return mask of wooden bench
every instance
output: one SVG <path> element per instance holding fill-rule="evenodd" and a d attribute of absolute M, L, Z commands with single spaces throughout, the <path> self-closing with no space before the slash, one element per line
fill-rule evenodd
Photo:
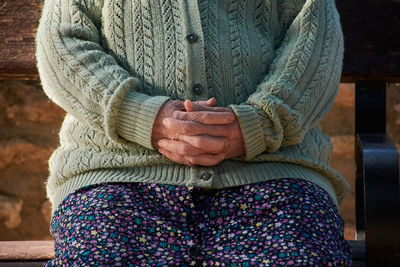
<path fill-rule="evenodd" d="M 386 132 L 386 93 L 388 83 L 400 83 L 400 22 L 399 18 L 400 10 L 400 2 L 395 0 L 367 0 L 359 1 L 335 0 L 340 14 L 345 38 L 345 51 L 342 81 L 356 83 L 356 123 L 355 127 L 356 137 L 355 151 L 356 161 L 356 240 L 365 241 L 366 257 L 365 261 L 368 266 L 400 266 L 400 193 L 398 153 L 391 139 Z"/>
<path fill-rule="evenodd" d="M 357 169 L 356 192 L 356 222 L 357 230 L 356 241 L 350 241 L 353 251 L 353 266 L 395 266 L 400 263 L 400 196 L 399 173 L 397 153 L 393 143 L 386 133 L 386 93 L 387 83 L 400 82 L 400 36 L 398 30 L 400 26 L 398 15 L 400 11 L 400 3 L 396 0 L 367 0 L 359 1 L 335 0 L 340 13 L 346 45 L 342 81 L 356 83 L 356 151 Z M 41 0 L 3 0 L 0 5 L 0 79 L 38 79 L 34 54 L 34 36 L 40 14 Z M 23 242 L 0 242 L 0 266 L 33 266 L 38 265 L 54 256 L 52 241 L 25 241 Z"/>
<path fill-rule="evenodd" d="M 14 266 L 42 266 L 44 262 L 54 257 L 54 241 L 4 241 L 0 243 L 0 266 L 5 266 L 9 267 Z"/>

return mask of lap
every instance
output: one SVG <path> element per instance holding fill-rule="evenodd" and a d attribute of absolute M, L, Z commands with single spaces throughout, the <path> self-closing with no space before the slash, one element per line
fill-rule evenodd
<path fill-rule="evenodd" d="M 259 183 L 236 188 L 219 191 L 211 199 L 200 195 L 200 203 L 208 207 L 200 218 L 204 220 L 200 224 L 200 229 L 204 229 L 201 248 L 208 263 L 215 263 L 215 259 L 219 259 L 221 262 L 240 263 L 246 262 L 250 263 L 304 265 L 315 265 L 319 266 L 331 264 L 335 266 L 344 266 L 351 260 L 351 249 L 343 237 L 344 223 L 335 204 L 325 191 L 312 183 L 298 179 L 284 179 L 270 183 Z"/>
<path fill-rule="evenodd" d="M 185 241 L 194 238 L 187 228 L 182 216 L 184 210 L 174 198 L 176 205 L 170 205 L 172 195 L 167 195 L 168 187 L 156 187 L 151 185 L 139 184 L 118 183 L 92 186 L 81 189 L 70 195 L 62 202 L 52 218 L 51 231 L 55 239 L 55 259 L 47 264 L 57 266 L 63 263 L 82 265 L 118 266 L 131 264 L 135 266 L 141 265 L 145 266 L 154 265 L 158 263 L 169 264 L 189 262 L 189 257 L 185 248 Z"/>
<path fill-rule="evenodd" d="M 70 262 L 105 265 L 158 265 L 184 265 L 197 264 L 203 261 L 214 266 L 217 260 L 222 266 L 227 263 L 244 262 L 261 264 L 291 262 L 300 264 L 325 263 L 345 263 L 351 260 L 350 248 L 343 237 L 343 222 L 334 203 L 326 193 L 316 185 L 299 179 L 284 179 L 219 190 L 189 190 L 187 187 L 138 183 L 124 184 L 104 184 L 81 189 L 66 198 L 53 216 L 51 231 L 55 238 L 56 256 L 52 263 Z"/>

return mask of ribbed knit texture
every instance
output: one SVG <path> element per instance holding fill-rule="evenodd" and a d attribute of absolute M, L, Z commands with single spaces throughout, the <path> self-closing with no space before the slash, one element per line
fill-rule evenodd
<path fill-rule="evenodd" d="M 89 0 L 46 0 L 37 36 L 37 55 L 38 67 L 44 90 L 52 100 L 68 112 L 60 133 L 60 145 L 50 159 L 50 175 L 47 185 L 48 196 L 55 209 L 62 199 L 80 187 L 103 182 L 151 182 L 215 188 L 241 185 L 274 179 L 295 177 L 309 180 L 323 187 L 336 202 L 341 203 L 349 187 L 344 177 L 330 167 L 331 144 L 328 137 L 319 130 L 319 123 L 332 106 L 339 85 L 343 56 L 343 36 L 334 0 L 235 0 L 229 1 L 207 0 L 190 1 L 170 0 L 157 1 Z M 243 135 L 246 148 L 246 156 L 224 161 L 216 167 L 191 167 L 174 163 L 153 149 L 151 142 L 151 135 L 155 118 L 162 105 L 170 99 L 205 100 L 214 96 L 219 106 L 231 107 L 237 116 Z M 191 87 L 199 82 L 205 88 L 200 95 L 194 94 Z M 185 38 L 190 32 L 199 36 L 196 42 L 190 43 Z M 205 181 L 200 178 L 207 172 L 212 174 L 211 179 Z"/>

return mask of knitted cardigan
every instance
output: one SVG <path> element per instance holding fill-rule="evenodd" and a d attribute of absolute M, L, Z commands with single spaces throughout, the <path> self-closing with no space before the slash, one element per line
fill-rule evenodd
<path fill-rule="evenodd" d="M 49 160 L 50 175 L 46 187 L 54 210 L 67 195 L 84 186 L 108 182 L 146 182 L 210 188 L 223 188 L 282 178 L 303 178 L 324 188 L 337 204 L 341 203 L 349 186 L 345 179 L 329 165 L 332 147 L 329 138 L 320 130 L 319 123 L 332 106 L 340 80 L 343 56 L 343 36 L 334 0 L 166 0 L 162 1 L 86 0 L 46 0 L 37 34 L 37 63 L 44 91 L 53 101 L 68 112 L 60 131 L 60 144 Z M 153 148 L 151 141 L 153 124 L 160 107 L 168 100 L 205 100 L 215 96 L 218 105 L 232 108 L 238 119 L 245 143 L 246 155 L 224 161 L 214 167 L 188 166 L 172 162 Z"/>

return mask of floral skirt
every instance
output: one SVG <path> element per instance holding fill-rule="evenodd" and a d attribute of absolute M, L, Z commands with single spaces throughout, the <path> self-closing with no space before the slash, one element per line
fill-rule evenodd
<path fill-rule="evenodd" d="M 139 183 L 110 183 L 85 187 L 69 195 L 59 206 L 52 219 L 51 232 L 55 239 L 55 258 L 47 263 L 46 266 L 283 266 L 351 266 L 351 248 L 343 237 L 344 224 L 336 206 L 328 194 L 318 186 L 305 180 L 287 178 L 229 188 L 208 190 L 171 185 Z"/>

